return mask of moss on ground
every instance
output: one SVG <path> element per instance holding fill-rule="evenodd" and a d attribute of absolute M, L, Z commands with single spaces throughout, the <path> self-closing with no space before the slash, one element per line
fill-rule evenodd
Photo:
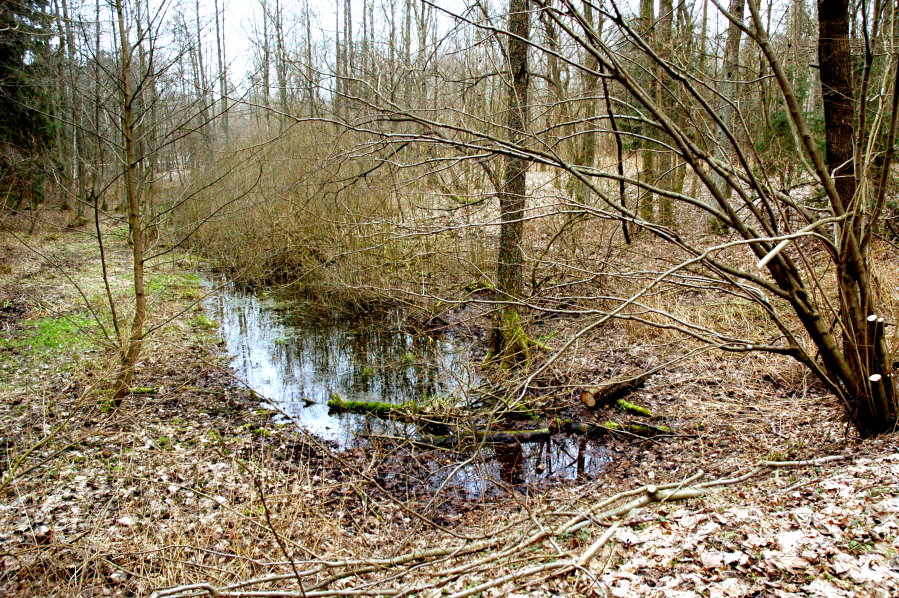
<path fill-rule="evenodd" d="M 25 318 L 19 321 L 15 329 L 10 333 L 0 337 L 0 364 L 9 360 L 34 362 L 47 360 L 56 357 L 60 359 L 77 359 L 85 350 L 100 347 L 100 329 L 96 321 L 83 313 L 74 313 L 61 316 L 47 316 L 34 319 Z"/>

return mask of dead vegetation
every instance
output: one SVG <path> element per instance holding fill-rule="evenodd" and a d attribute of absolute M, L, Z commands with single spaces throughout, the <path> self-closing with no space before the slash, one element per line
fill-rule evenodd
<path fill-rule="evenodd" d="M 482 595 L 748 596 L 753 595 L 887 596 L 897 592 L 899 536 L 899 452 L 894 435 L 860 443 L 840 420 L 839 409 L 803 369 L 777 356 L 698 354 L 693 360 L 668 363 L 661 355 L 685 349 L 663 333 L 646 336 L 625 320 L 588 334 L 565 358 L 547 367 L 535 389 L 577 410 L 580 393 L 638 365 L 659 370 L 631 395 L 634 401 L 666 416 L 676 434 L 658 439 L 639 439 L 627 434 L 607 438 L 608 465 L 597 478 L 471 497 L 444 490 L 411 492 L 403 479 L 415 479 L 416 463 L 439 462 L 446 454 L 374 444 L 374 449 L 337 452 L 279 420 L 231 377 L 216 335 L 194 306 L 202 295 L 188 261 L 169 261 L 150 272 L 158 328 L 135 373 L 139 387 L 120 409 L 112 409 L 101 390 L 115 358 L 80 295 L 103 317 L 91 237 L 48 225 L 31 236 L 14 230 L 3 240 L 4 270 L 0 275 L 3 331 L 0 419 L 4 449 L 0 543 L 3 557 L 2 592 L 12 596 L 86 596 L 121 595 L 194 596 Z M 111 251 L 114 289 L 126 292 L 124 243 Z M 740 327 L 746 320 L 735 307 L 717 310 L 697 299 L 696 307 Z M 562 335 L 578 328 L 577 317 L 539 321 Z M 470 308 L 447 312 L 448 321 Z"/>

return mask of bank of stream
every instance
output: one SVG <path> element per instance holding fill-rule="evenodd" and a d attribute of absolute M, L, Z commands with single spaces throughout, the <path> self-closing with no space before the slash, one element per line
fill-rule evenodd
<path fill-rule="evenodd" d="M 232 358 L 231 368 L 261 397 L 306 430 L 339 450 L 364 448 L 387 439 L 407 447 L 429 437 L 414 424 L 352 413 L 335 413 L 326 404 L 335 395 L 350 401 L 374 401 L 399 404 L 437 399 L 447 405 L 471 405 L 479 402 L 478 387 L 482 383 L 472 359 L 472 347 L 462 338 L 444 334 L 412 333 L 399 313 L 348 319 L 309 318 L 290 298 L 275 293 L 243 290 L 225 281 L 208 285 L 213 291 L 205 304 Z M 485 445 L 476 455 L 447 451 L 438 458 L 432 454 L 425 468 L 429 474 L 415 479 L 428 490 L 450 486 L 473 498 L 498 493 L 511 486 L 520 489 L 594 477 L 609 463 L 609 456 L 599 441 L 575 436 L 555 435 L 547 441 Z M 409 482 L 396 479 L 392 482 L 405 486 Z"/>

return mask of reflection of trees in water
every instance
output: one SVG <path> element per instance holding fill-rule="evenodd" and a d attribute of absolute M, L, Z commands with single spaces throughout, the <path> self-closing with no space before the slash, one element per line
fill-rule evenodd
<path fill-rule="evenodd" d="M 585 466 L 587 446 L 587 438 L 578 438 L 578 449 L 576 463 L 576 472 L 578 477 L 582 477 L 585 472 Z"/>
<path fill-rule="evenodd" d="M 379 319 L 363 318 L 356 321 L 330 321 L 305 319 L 289 310 L 274 309 L 258 296 L 229 287 L 215 294 L 207 303 L 212 317 L 220 323 L 220 332 L 226 340 L 229 352 L 236 356 L 234 363 L 239 375 L 256 390 L 290 413 L 302 424 L 311 424 L 327 438 L 334 438 L 332 432 L 339 434 L 341 444 L 347 445 L 349 433 L 385 433 L 385 425 L 360 416 L 332 417 L 323 407 L 331 392 L 337 392 L 349 399 L 399 402 L 436 395 L 444 396 L 457 393 L 467 379 L 464 368 L 468 354 L 457 349 L 451 341 L 403 332 L 397 327 L 402 323 L 399 316 Z M 306 408 L 306 398 L 319 404 L 313 408 Z"/>
<path fill-rule="evenodd" d="M 500 463 L 500 480 L 505 483 L 511 485 L 520 485 L 524 483 L 524 457 L 521 443 L 510 443 L 508 444 L 497 445 L 494 449 L 495 458 Z"/>
<path fill-rule="evenodd" d="M 575 479 L 595 474 L 601 465 L 601 460 L 591 460 L 591 442 L 583 437 L 554 438 L 547 441 L 519 444 L 501 444 L 493 447 L 492 458 L 499 464 L 499 480 L 507 484 L 518 485 L 554 479 Z"/>

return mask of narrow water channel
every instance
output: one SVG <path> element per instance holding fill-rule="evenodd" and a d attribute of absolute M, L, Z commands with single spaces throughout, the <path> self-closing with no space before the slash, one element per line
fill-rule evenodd
<path fill-rule="evenodd" d="M 471 365 L 470 348 L 462 339 L 445 336 L 414 335 L 404 328 L 399 315 L 392 320 L 365 318 L 353 321 L 307 319 L 285 299 L 238 289 L 234 284 L 208 284 L 214 290 L 205 304 L 210 317 L 218 323 L 218 329 L 232 358 L 231 366 L 242 380 L 311 433 L 342 448 L 353 448 L 375 437 L 407 437 L 417 432 L 409 426 L 361 415 L 331 413 L 325 403 L 334 392 L 347 400 L 374 401 L 397 403 L 437 396 L 464 404 L 476 390 L 480 379 Z M 548 442 L 486 448 L 480 457 L 459 468 L 448 464 L 433 467 L 427 484 L 436 488 L 444 484 L 461 487 L 467 496 L 483 495 L 499 484 L 519 486 L 593 477 L 610 461 L 601 444 L 579 438 L 558 437 Z"/>

